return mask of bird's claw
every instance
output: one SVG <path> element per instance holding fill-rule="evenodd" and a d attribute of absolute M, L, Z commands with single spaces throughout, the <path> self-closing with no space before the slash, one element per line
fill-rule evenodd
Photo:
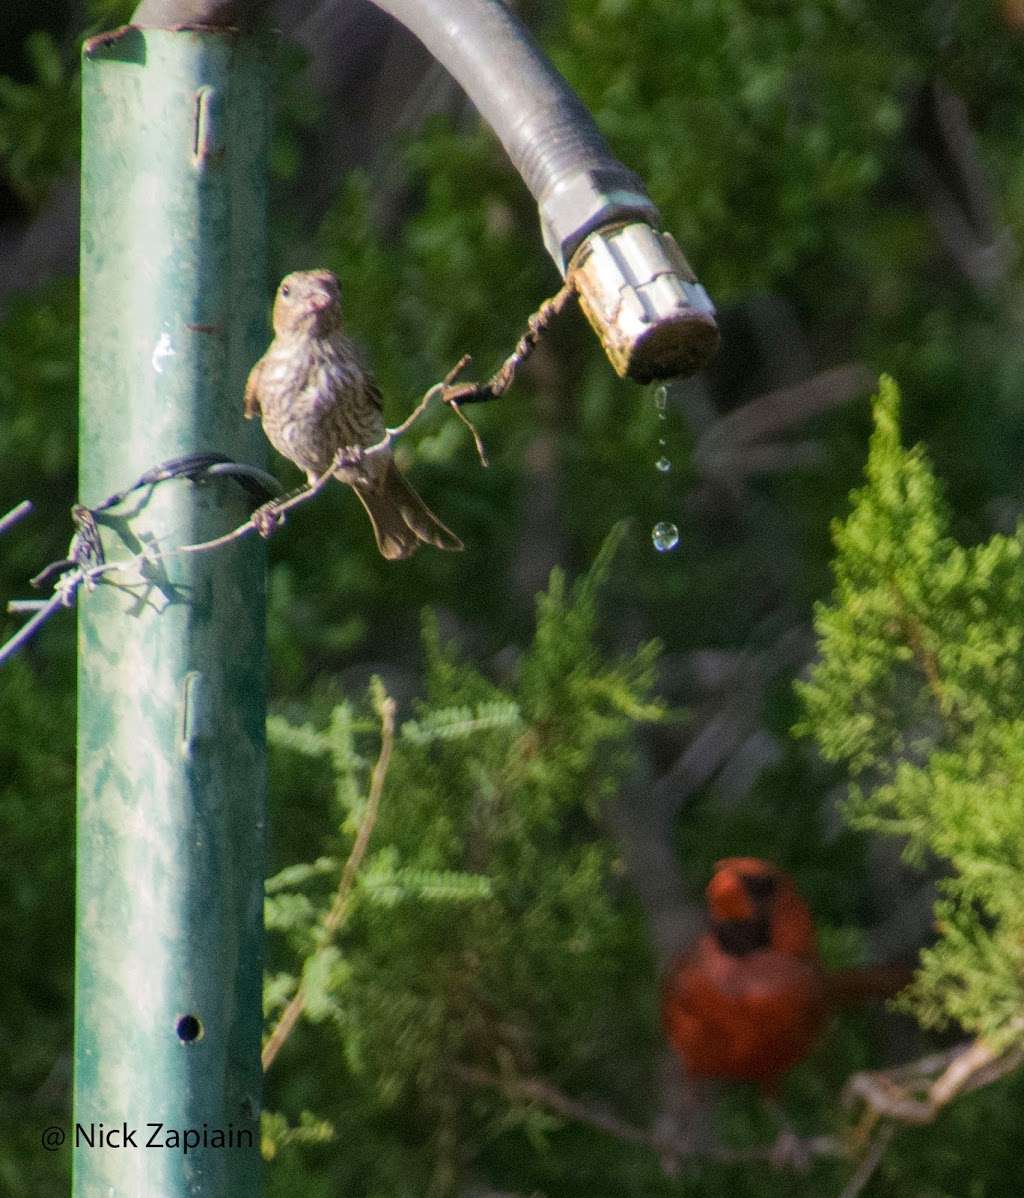
<path fill-rule="evenodd" d="M 356 472 L 360 481 L 369 481 L 365 468 L 366 455 L 362 446 L 354 445 L 341 447 L 335 455 L 332 467 L 336 469 L 343 469 Z"/>
<path fill-rule="evenodd" d="M 779 1133 L 770 1150 L 769 1160 L 773 1168 L 784 1170 L 791 1170 L 799 1172 L 807 1172 L 814 1161 L 806 1143 L 792 1129 L 784 1128 Z"/>
<path fill-rule="evenodd" d="M 261 537 L 265 539 L 269 538 L 280 524 L 284 522 L 285 518 L 284 514 L 279 511 L 274 501 L 270 501 L 257 508 L 252 514 L 251 519 L 254 526 Z"/>

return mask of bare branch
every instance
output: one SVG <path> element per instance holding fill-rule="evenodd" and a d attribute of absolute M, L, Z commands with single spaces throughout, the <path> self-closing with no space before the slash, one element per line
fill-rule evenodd
<path fill-rule="evenodd" d="M 0 666 L 32 637 L 39 627 L 64 605 L 64 596 L 58 590 L 30 620 L 0 648 Z"/>
<path fill-rule="evenodd" d="M 1024 1065 L 1024 1045 L 996 1047 L 979 1038 L 956 1045 L 950 1049 L 889 1070 L 853 1074 L 844 1088 L 843 1099 L 849 1105 L 860 1099 L 877 1115 L 907 1124 L 921 1125 L 933 1122 L 943 1108 L 960 1095 L 990 1084 Z M 1015 1022 L 1015 1030 L 1024 1032 L 1024 1019 Z"/>
<path fill-rule="evenodd" d="M 448 1067 L 453 1076 L 471 1085 L 499 1090 L 510 1098 L 536 1103 L 568 1120 L 589 1126 L 616 1139 L 646 1147 L 663 1157 L 667 1154 L 679 1158 L 707 1158 L 725 1163 L 766 1162 L 775 1165 L 782 1164 L 774 1145 L 749 1149 L 732 1149 L 724 1145 L 697 1147 L 688 1141 L 671 1136 L 649 1132 L 626 1122 L 613 1115 L 570 1098 L 551 1084 L 540 1079 L 498 1076 L 478 1067 L 454 1063 Z M 799 1141 L 804 1157 L 842 1156 L 841 1145 L 832 1137 L 822 1136 Z"/>
<path fill-rule="evenodd" d="M 452 388 L 451 394 L 445 397 L 445 402 L 455 405 L 489 401 L 503 395 L 510 387 L 518 370 L 532 353 L 538 343 L 553 321 L 564 309 L 575 294 L 575 284 L 569 278 L 555 295 L 542 303 L 539 309 L 528 318 L 526 331 L 501 367 L 483 384 L 466 383 Z"/>
<path fill-rule="evenodd" d="M 350 853 L 342 872 L 334 902 L 324 919 L 323 927 L 326 934 L 331 937 L 341 928 L 347 916 L 349 902 L 355 879 L 366 853 L 370 837 L 377 820 L 383 790 L 390 763 L 394 742 L 396 703 L 391 697 L 385 696 L 380 706 L 379 713 L 381 720 L 381 747 L 372 774 L 365 810 Z"/>
<path fill-rule="evenodd" d="M 249 520 L 226 534 L 208 541 L 179 547 L 165 554 L 206 552 L 220 548 L 255 531 L 265 538 L 270 537 L 287 512 L 313 498 L 333 478 L 336 471 L 342 468 L 357 468 L 364 459 L 390 451 L 395 440 L 409 430 L 436 397 L 448 402 L 445 395 L 453 389 L 455 377 L 470 363 L 470 356 L 465 354 L 440 383 L 432 385 L 406 419 L 394 428 L 385 429 L 385 436 L 371 446 L 355 451 L 351 448 L 339 449 L 327 470 L 317 478 L 315 482 L 284 498 L 271 500 L 255 510 Z M 470 429 L 482 460 L 486 466 L 486 457 L 476 431 L 467 419 L 457 412 Z"/>
<path fill-rule="evenodd" d="M 1000 220 L 994 192 L 964 100 L 938 77 L 933 77 L 916 91 L 907 113 L 906 176 L 919 195 L 934 228 L 954 264 L 969 281 L 984 294 L 991 294 L 1008 276 L 1019 256 L 1011 230 Z"/>
<path fill-rule="evenodd" d="M 393 749 L 396 707 L 395 700 L 385 695 L 379 707 L 381 723 L 381 743 L 378 757 L 373 770 L 366 805 L 351 850 L 342 871 L 332 906 L 322 919 L 322 944 L 327 944 L 338 932 L 347 918 L 351 895 L 359 869 L 364 859 L 379 812 L 380 803 Z M 291 1034 L 305 1007 L 307 990 L 301 981 L 295 993 L 285 1008 L 263 1047 L 261 1058 L 263 1072 L 268 1071 L 281 1048 Z"/>
<path fill-rule="evenodd" d="M 434 398 L 444 398 L 454 385 L 454 380 L 471 359 L 466 354 L 441 382 L 430 388 L 410 415 L 396 428 L 387 430 L 380 441 L 356 454 L 344 449 L 337 453 L 329 469 L 312 484 L 282 499 L 272 500 L 256 509 L 248 520 L 229 532 L 209 541 L 162 550 L 150 548 L 131 558 L 91 565 L 83 565 L 90 545 L 100 546 L 93 511 L 77 503 L 72 510 L 79 532 L 72 543 L 71 556 L 46 568 L 32 580 L 34 585 L 41 585 L 59 571 L 53 598 L 7 642 L 0 649 L 0 665 L 22 646 L 61 606 L 72 606 L 79 586 L 84 582 L 91 587 L 102 574 L 139 568 L 143 562 L 154 565 L 180 554 L 207 552 L 221 548 L 255 531 L 268 538 L 289 510 L 315 497 L 341 467 L 357 467 L 363 459 L 389 450 L 395 440 L 411 427 Z M 5 516 L 0 524 L 0 533 L 28 513 L 32 506 L 26 501 Z M 482 459 L 486 464 L 482 445 L 472 425 L 458 413 L 471 430 Z M 113 505 L 109 499 L 97 511 Z M 125 491 L 114 498 L 125 498 Z"/>
<path fill-rule="evenodd" d="M 813 417 L 842 406 L 876 385 L 878 376 L 863 363 L 854 362 L 822 371 L 796 384 L 765 393 L 720 418 L 707 436 L 725 439 L 735 444 L 748 445 L 785 432 Z"/>
<path fill-rule="evenodd" d="M 449 406 L 453 412 L 469 431 L 473 439 L 481 466 L 485 468 L 489 466 L 489 461 L 480 435 L 470 419 L 461 409 L 459 404 L 453 403 Z"/>
<path fill-rule="evenodd" d="M 840 1194 L 838 1198 L 858 1198 L 875 1173 L 883 1158 L 895 1133 L 895 1126 L 890 1123 L 882 1126 L 871 1142 L 868 1149 Z"/>
<path fill-rule="evenodd" d="M 30 500 L 24 500 L 0 518 L 0 535 L 6 532 L 30 513 L 34 509 Z"/>

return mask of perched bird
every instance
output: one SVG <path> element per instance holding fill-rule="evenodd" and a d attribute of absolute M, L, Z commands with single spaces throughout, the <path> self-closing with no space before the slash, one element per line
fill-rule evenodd
<path fill-rule="evenodd" d="M 247 419 L 260 413 L 264 430 L 273 447 L 305 471 L 311 484 L 329 468 L 338 450 L 350 451 L 354 464 L 336 468 L 335 476 L 352 487 L 368 512 L 381 554 L 388 559 L 408 558 L 422 542 L 447 550 L 461 550 L 464 545 L 427 507 L 398 471 L 389 450 L 361 458 L 360 452 L 381 441 L 386 432 L 379 389 L 359 361 L 357 350 L 343 329 L 338 279 L 328 269 L 289 273 L 278 287 L 273 310 L 274 340 L 250 372 L 245 389 L 244 409 Z"/>
<path fill-rule="evenodd" d="M 819 957 L 812 915 L 790 877 L 772 863 L 757 858 L 735 857 L 718 862 L 706 891 L 710 927 L 669 969 L 662 987 L 662 1017 L 667 1038 L 691 1077 L 757 1081 L 770 1094 L 783 1074 L 806 1056 L 836 1005 L 871 997 L 890 997 L 909 982 L 913 971 L 898 965 L 827 972 Z"/>

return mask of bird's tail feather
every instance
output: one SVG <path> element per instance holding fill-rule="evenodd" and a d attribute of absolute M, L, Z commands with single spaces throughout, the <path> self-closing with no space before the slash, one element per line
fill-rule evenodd
<path fill-rule="evenodd" d="M 417 549 L 420 542 L 431 544 L 440 549 L 454 551 L 463 549 L 462 541 L 435 516 L 402 476 L 394 462 L 389 460 L 386 472 L 372 484 L 355 484 L 354 489 L 365 507 L 372 523 L 380 551 L 386 559 L 395 560 L 410 556 Z"/>
<path fill-rule="evenodd" d="M 914 968 L 901 964 L 881 964 L 833 971 L 825 975 L 826 989 L 831 1004 L 844 1006 L 871 999 L 891 999 L 911 982 L 914 974 Z"/>

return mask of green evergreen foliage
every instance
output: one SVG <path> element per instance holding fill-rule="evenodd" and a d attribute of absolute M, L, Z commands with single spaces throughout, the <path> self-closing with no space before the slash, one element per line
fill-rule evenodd
<path fill-rule="evenodd" d="M 1024 992 L 1024 910 L 1019 902 L 1024 864 L 1024 720 L 1020 703 L 1024 681 L 1024 529 L 965 548 L 949 536 L 950 515 L 922 448 L 904 449 L 900 442 L 900 394 L 894 381 L 884 377 L 874 407 L 875 423 L 866 470 L 867 484 L 854 495 L 850 516 L 834 526 L 836 590 L 832 601 L 815 612 L 821 655 L 807 683 L 797 684 L 807 711 L 800 731 L 814 736 L 827 759 L 845 764 L 858 781 L 847 811 L 854 825 L 903 838 L 907 858 L 919 864 L 938 857 L 950 871 L 939 883 L 938 942 L 923 953 L 923 968 L 905 1001 L 920 1019 L 935 1026 L 953 1021 L 971 1032 L 997 1038 L 1020 1035 Z"/>
<path fill-rule="evenodd" d="M 438 408 L 398 446 L 403 468 L 468 546 L 466 555 L 421 554 L 398 567 L 380 560 L 353 496 L 330 488 L 273 539 L 269 629 L 272 671 L 270 962 L 264 1002 L 271 1024 L 304 978 L 308 1013 L 270 1073 L 264 1134 L 269 1194 L 432 1198 L 468 1187 L 561 1198 L 839 1194 L 850 1167 L 825 1161 L 804 1176 L 753 1165 L 694 1165 L 667 1179 L 653 1153 L 449 1076 L 450 1061 L 543 1078 L 642 1127 L 650 1123 L 659 1045 L 654 964 L 599 812 L 638 749 L 634 725 L 657 714 L 653 651 L 616 648 L 656 634 L 666 645 L 665 681 L 690 649 L 758 649 L 771 637 L 761 579 L 770 564 L 786 615 L 801 619 L 829 585 L 827 527 L 861 474 L 868 418 L 854 405 L 812 423 L 827 466 L 754 479 L 740 514 L 703 502 L 677 395 L 666 423 L 673 473 L 655 476 L 658 430 L 649 394 L 616 380 L 582 322 L 567 314 L 508 397 L 473 411 L 494 464 L 483 471 L 461 426 Z M 899 448 L 894 391 L 884 390 L 867 488 L 840 533 L 837 599 L 821 612 L 824 658 L 808 690 L 805 722 L 832 760 L 854 771 L 862 793 L 850 809 L 859 826 L 905 836 L 912 857 L 948 863 L 939 939 L 912 997 L 919 1017 L 1004 1036 L 1020 1006 L 1020 867 L 1017 534 L 988 539 L 994 510 L 1020 506 L 1021 266 L 989 292 L 969 284 L 950 261 L 907 168 L 907 97 L 930 80 L 945 80 L 963 100 L 993 184 L 996 220 L 1024 239 L 1024 40 L 1002 23 L 999 4 L 895 6 L 888 0 L 570 0 L 545 6 L 535 28 L 625 161 L 639 172 L 710 292 L 724 308 L 762 293 L 782 298 L 796 314 L 815 367 L 852 359 L 885 365 L 920 402 L 904 415 L 912 439 L 925 437 L 948 499 L 944 502 L 921 454 Z M 274 272 L 322 263 L 339 271 L 347 318 L 380 379 L 391 424 L 467 350 L 478 378 L 498 365 L 558 276 L 540 246 L 535 208 L 492 137 L 444 119 L 385 149 L 390 224 L 382 229 L 373 170 L 347 175 L 319 229 L 311 228 L 304 196 L 340 165 L 310 158 L 309 144 L 337 114 L 312 92 L 301 50 L 287 46 L 276 69 L 272 196 Z M 0 925 L 6 957 L 0 1007 L 0 1193 L 45 1198 L 67 1193 L 66 1156 L 41 1152 L 37 1130 L 66 1118 L 71 992 L 74 617 L 61 616 L 0 675 Z M 8 299 L 0 323 L 0 514 L 27 495 L 38 513 L 0 540 L 0 600 L 27 595 L 26 578 L 66 550 L 74 482 L 77 292 L 72 278 Z M 773 856 L 792 869 L 821 922 L 826 956 L 850 964 L 864 952 L 864 835 L 830 829 L 825 794 L 836 777 L 795 745 L 732 809 L 709 787 L 682 813 L 679 856 L 694 894 L 715 857 L 741 851 Z M 74 170 L 77 100 L 71 44 L 128 18 L 134 0 L 87 0 L 79 29 L 35 33 L 16 72 L 0 81 L 0 174 L 22 221 L 44 210 L 50 184 Z M 900 1131 L 867 1198 L 1017 1197 L 1023 1187 L 1016 1143 L 1024 1079 L 1014 1076 L 953 1104 L 935 1127 Z M 534 626 L 515 562 L 534 483 L 526 454 L 541 434 L 556 477 L 561 561 L 582 572 L 619 518 L 634 519 L 604 586 L 599 633 L 594 575 L 572 588 L 556 573 Z M 374 670 L 403 701 L 403 720 L 378 824 L 340 936 L 325 942 L 319 930 L 364 809 L 379 727 L 361 693 Z M 839 1128 L 838 1092 L 849 1071 L 879 1063 L 866 1017 L 835 1024 L 817 1054 L 785 1082 L 786 1112 L 805 1133 Z M 781 381 L 740 351 L 733 382 L 708 376 L 708 419 Z M 720 1129 L 733 1145 L 763 1143 L 775 1133 L 753 1096 L 738 1089 L 723 1100 Z M 763 719 L 778 735 L 793 722 L 789 677 L 776 679 Z M 680 550 L 660 558 L 650 550 L 649 527 L 669 514 L 681 527 Z M 479 669 L 454 652 L 438 628 L 454 628 Z M 784 370 L 792 346 L 771 345 Z M 21 622 L 0 612 L 5 637 Z"/>
<path fill-rule="evenodd" d="M 538 603 L 536 633 L 509 688 L 498 687 L 441 640 L 434 619 L 425 619 L 426 695 L 398 735 L 377 824 L 340 937 L 325 943 L 321 923 L 348 845 L 365 815 L 365 795 L 376 733 L 364 714 L 348 701 L 336 706 L 324 731 L 275 719 L 269 727 L 275 754 L 329 762 L 339 825 L 339 850 L 308 865 L 288 866 L 268 882 L 267 922 L 301 959 L 308 1020 L 331 1026 L 320 1059 L 328 1061 L 323 1114 L 338 1131 L 370 1121 L 391 1128 L 389 1150 L 350 1144 L 331 1161 L 334 1184 L 370 1195 L 441 1192 L 439 1177 L 464 1171 L 456 1144 L 517 1134 L 541 1137 L 551 1118 L 467 1086 L 452 1067 L 469 1064 L 498 1075 L 541 1074 L 568 1082 L 612 1066 L 609 1047 L 650 1003 L 651 979 L 623 974 L 636 917 L 616 881 L 614 851 L 599 822 L 603 802 L 616 789 L 631 758 L 629 743 L 636 720 L 659 720 L 663 710 L 650 696 L 657 647 L 653 643 L 610 661 L 596 647 L 598 593 L 624 529 L 614 531 L 593 568 L 570 589 L 559 570 Z M 278 1013 L 299 981 L 295 971 L 270 977 L 267 1012 Z M 292 1133 L 275 1115 L 265 1128 L 276 1153 Z M 287 1193 L 296 1176 L 287 1170 L 273 1182 L 274 1192 Z M 277 1068 L 288 1071 L 289 1043 Z"/>
<path fill-rule="evenodd" d="M 131 0 L 86 0 L 80 7 L 84 28 L 71 45 L 62 45 L 48 29 L 36 29 L 25 38 L 22 55 L 29 80 L 21 81 L 0 72 L 0 181 L 10 188 L 28 210 L 37 208 L 45 199 L 54 183 L 70 174 L 79 152 L 80 89 L 76 53 L 86 36 L 128 22 L 136 4 Z"/>
<path fill-rule="evenodd" d="M 74 890 L 75 630 L 73 617 L 59 613 L 43 637 L 0 668 L 0 939 L 6 946 L 0 1018 L 0 1194 L 59 1193 L 66 1189 L 66 1164 L 61 1155 L 39 1151 L 39 1129 L 66 1118 L 65 1088 L 70 1064 Z M 12 635 L 24 620 L 5 613 L 8 598 L 36 597 L 26 583 L 45 563 L 65 555 L 70 536 L 67 524 L 68 495 L 74 492 L 77 288 L 63 280 L 32 296 L 15 299 L 0 326 L 0 476 L 4 481 L 1 515 L 21 499 L 31 495 L 35 511 L 0 539 L 0 642 Z"/>
<path fill-rule="evenodd" d="M 67 1042 L 67 1023 L 72 995 L 71 957 L 73 944 L 74 692 L 67 676 L 24 659 L 11 661 L 0 673 L 0 708 L 4 729 L 0 741 L 0 940 L 9 947 L 4 965 L 0 1054 L 0 1194 L 29 1194 L 37 1184 L 41 1192 L 57 1193 L 67 1185 L 59 1154 L 40 1154 L 38 1144 L 41 1128 L 66 1118 L 61 1089 L 71 1061 L 62 1051 Z"/>
<path fill-rule="evenodd" d="M 34 206 L 44 197 L 54 182 L 67 171 L 69 162 L 77 157 L 79 136 L 78 109 L 79 90 L 77 73 L 69 71 L 52 36 L 47 31 L 36 31 L 27 39 L 25 49 L 35 77 L 32 83 L 20 84 L 0 74 L 0 161 L 5 179 L 26 204 Z"/>
<path fill-rule="evenodd" d="M 578 0 L 566 6 L 565 24 L 571 33 L 557 57 L 623 151 L 648 181 L 656 200 L 682 219 L 675 227 L 683 244 L 704 264 L 703 276 L 722 300 L 770 284 L 824 251 L 845 256 L 856 246 L 840 247 L 841 230 L 866 217 L 870 196 L 901 127 L 901 114 L 892 85 L 908 68 L 901 50 L 877 53 L 884 29 L 865 22 L 862 7 L 800 0 L 775 7 L 759 3 L 657 4 L 658 20 L 651 20 L 647 0 Z M 777 214 L 769 236 L 756 212 Z"/>

